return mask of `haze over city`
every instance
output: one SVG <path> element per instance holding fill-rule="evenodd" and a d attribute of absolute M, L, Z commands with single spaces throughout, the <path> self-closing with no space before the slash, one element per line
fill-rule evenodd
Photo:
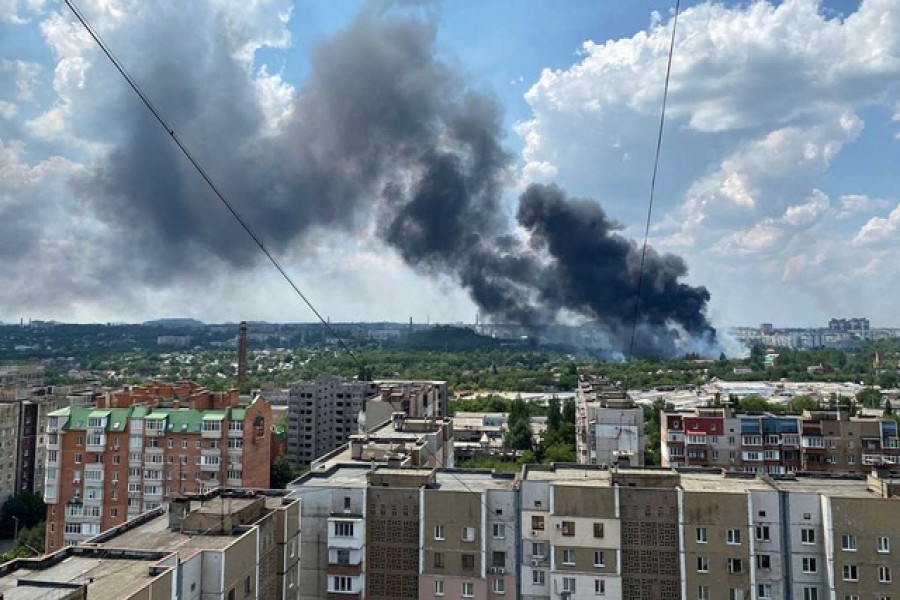
<path fill-rule="evenodd" d="M 625 240 L 641 240 L 672 17 L 668 2 L 571 3 L 564 12 L 548 3 L 297 3 L 269 0 L 252 4 L 84 2 L 83 11 L 159 107 L 317 304 L 334 320 L 471 321 L 479 308 L 493 307 L 501 320 L 599 314 L 613 324 L 629 320 L 616 312 L 635 254 Z M 892 161 L 899 141 L 900 5 L 893 1 L 829 2 L 790 0 L 780 3 L 684 2 L 679 21 L 651 241 L 652 248 L 681 258 L 660 258 L 658 276 L 678 285 L 684 299 L 650 317 L 697 329 L 763 322 L 818 326 L 834 315 L 866 314 L 876 326 L 900 323 L 893 297 L 899 282 L 890 265 L 890 243 L 900 218 Z M 176 314 L 214 322 L 246 318 L 296 322 L 313 319 L 203 185 L 65 8 L 42 2 L 9 2 L 0 25 L 0 218 L 15 235 L 2 238 L 0 320 L 26 317 L 72 321 L 132 321 Z M 575 208 L 571 223 L 599 223 L 611 245 L 590 249 L 605 267 L 592 271 L 580 245 L 570 257 L 554 243 L 552 206 Z M 457 168 L 466 201 L 458 212 L 430 212 L 435 195 L 420 192 Z M 422 178 L 416 188 L 391 187 L 411 172 Z M 501 261 L 487 251 L 495 239 L 506 240 Z M 396 70 L 417 75 L 397 86 L 390 83 Z M 543 271 L 548 252 L 562 267 Z M 578 208 L 564 198 L 596 199 Z M 657 289 L 667 299 L 675 288 L 667 283 Z M 393 122 L 384 108 L 400 107 Z M 653 285 L 644 290 L 653 307 Z"/>

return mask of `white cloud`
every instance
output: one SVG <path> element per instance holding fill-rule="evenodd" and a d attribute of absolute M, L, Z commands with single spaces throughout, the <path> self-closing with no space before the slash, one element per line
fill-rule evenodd
<path fill-rule="evenodd" d="M 808 320 L 810 312 L 797 309 L 805 296 L 822 312 L 846 306 L 858 295 L 845 289 L 827 289 L 836 276 L 831 267 L 900 290 L 900 279 L 875 274 L 885 260 L 856 240 L 882 236 L 886 219 L 870 221 L 865 232 L 850 229 L 855 218 L 869 216 L 886 202 L 867 195 L 865 189 L 841 196 L 829 191 L 828 171 L 867 129 L 885 127 L 885 123 L 863 123 L 861 109 L 870 106 L 890 107 L 900 122 L 900 3 L 893 0 L 863 0 L 856 12 L 842 18 L 824 10 L 817 0 L 786 0 L 780 3 L 758 2 L 736 6 L 704 2 L 686 9 L 679 18 L 654 216 L 656 245 L 681 251 L 691 266 L 690 283 L 707 285 L 712 290 L 712 312 L 731 322 L 770 310 Z M 523 180 L 544 172 L 558 177 L 572 193 L 597 196 L 611 215 L 635 224 L 645 209 L 672 21 L 653 19 L 649 29 L 624 39 L 585 43 L 578 61 L 568 68 L 544 71 L 525 96 L 533 115 L 516 128 L 523 140 Z M 762 289 L 771 291 L 774 303 L 764 306 L 750 300 Z M 878 309 L 900 317 L 900 312 L 881 302 Z"/>
<path fill-rule="evenodd" d="M 863 225 L 854 238 L 854 242 L 858 244 L 867 244 L 885 241 L 893 241 L 900 227 L 900 204 L 885 218 L 879 217 L 873 217 Z"/>

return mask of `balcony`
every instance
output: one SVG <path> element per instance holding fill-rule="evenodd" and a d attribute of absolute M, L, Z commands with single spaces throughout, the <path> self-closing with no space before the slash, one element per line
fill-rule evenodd
<path fill-rule="evenodd" d="M 244 434 L 244 433 L 243 429 L 233 429 L 229 428 L 228 433 L 228 437 L 231 438 L 242 438 Z"/>
<path fill-rule="evenodd" d="M 220 439 L 222 435 L 221 421 L 204 421 L 200 436 L 205 439 Z"/>
<path fill-rule="evenodd" d="M 165 433 L 165 421 L 161 419 L 159 420 L 147 421 L 145 429 L 145 437 L 162 437 Z"/>
<path fill-rule="evenodd" d="M 218 455 L 215 457 L 210 457 L 206 456 L 202 457 L 199 466 L 201 470 L 209 472 L 209 471 L 213 471 L 217 472 L 221 467 L 221 462 L 222 461 L 218 460 Z M 211 460 L 212 458 L 216 458 L 216 460 Z"/>
<path fill-rule="evenodd" d="M 228 477 L 226 480 L 226 486 L 231 487 L 242 487 L 242 480 L 243 479 L 239 478 Z"/>

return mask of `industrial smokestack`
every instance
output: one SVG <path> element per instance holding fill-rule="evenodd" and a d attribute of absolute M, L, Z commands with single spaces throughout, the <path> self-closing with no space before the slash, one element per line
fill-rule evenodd
<path fill-rule="evenodd" d="M 247 322 L 243 320 L 240 324 L 238 347 L 238 388 L 241 389 L 246 382 L 247 364 Z"/>

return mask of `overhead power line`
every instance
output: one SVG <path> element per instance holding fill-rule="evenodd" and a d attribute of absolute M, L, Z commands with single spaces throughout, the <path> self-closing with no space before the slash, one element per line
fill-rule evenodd
<path fill-rule="evenodd" d="M 629 360 L 633 358 L 634 345 L 640 307 L 645 263 L 655 192 L 659 161 L 664 128 L 669 85 L 674 49 L 677 24 L 680 8 L 680 0 L 676 0 L 666 71 L 661 111 L 651 180 L 647 215 L 643 240 L 633 320 L 628 355 Z"/>
<path fill-rule="evenodd" d="M 71 11 L 154 117 L 165 130 L 179 149 L 234 218 L 289 285 L 337 341 L 345 352 L 350 356 L 360 369 L 364 371 L 364 366 L 342 338 L 321 314 L 293 280 L 274 256 L 264 245 L 261 239 L 219 188 L 178 136 L 174 129 L 165 119 L 156 107 L 105 42 L 89 23 L 72 0 L 64 0 Z"/>

